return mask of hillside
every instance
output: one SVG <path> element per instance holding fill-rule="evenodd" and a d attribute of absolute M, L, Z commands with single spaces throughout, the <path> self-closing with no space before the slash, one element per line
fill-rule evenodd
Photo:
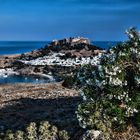
<path fill-rule="evenodd" d="M 65 76 L 73 73 L 79 66 L 87 64 L 96 65 L 100 62 L 100 59 L 105 51 L 100 48 L 95 46 L 91 44 L 89 40 L 81 37 L 82 38 L 72 38 L 60 40 L 55 40 L 43 47 L 37 50 L 32 50 L 34 51 L 12 57 L 10 56 L 1 57 L 0 62 L 0 69 L 6 69 L 1 71 L 4 71 L 4 74 L 8 75 L 11 73 L 16 73 L 20 75 L 33 75 L 42 76 L 45 78 L 54 79 L 58 81 L 62 80 Z"/>

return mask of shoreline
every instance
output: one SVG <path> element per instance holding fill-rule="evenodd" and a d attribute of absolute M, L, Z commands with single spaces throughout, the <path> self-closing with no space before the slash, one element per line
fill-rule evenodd
<path fill-rule="evenodd" d="M 28 52 L 27 52 L 22 55 L 23 54 L 18 54 L 0 55 L 0 76 L 7 77 L 13 74 L 17 75 L 30 76 L 30 75 L 42 77 L 47 78 L 51 81 L 56 81 L 56 78 L 60 79 L 72 74 L 79 66 L 89 64 L 95 66 L 99 64 L 102 56 L 106 51 L 102 49 L 91 44 L 90 40 L 86 38 L 80 37 L 77 38 L 71 38 L 60 40 L 55 40 L 48 44 L 42 48 Z"/>
<path fill-rule="evenodd" d="M 19 53 L 17 54 L 6 54 L 0 55 L 0 58 L 4 57 L 13 58 L 19 57 L 21 54 Z"/>

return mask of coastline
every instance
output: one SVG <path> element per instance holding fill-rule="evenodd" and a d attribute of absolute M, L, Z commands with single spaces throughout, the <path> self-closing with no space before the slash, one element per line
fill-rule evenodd
<path fill-rule="evenodd" d="M 0 57 L 6 57 L 13 58 L 17 57 L 21 55 L 20 53 L 16 54 L 4 54 L 2 55 L 1 53 Z M 28 51 L 28 53 L 29 53 L 29 52 Z"/>
<path fill-rule="evenodd" d="M 12 74 L 19 75 L 25 75 L 26 77 L 31 76 L 37 76 L 41 77 L 48 78 L 50 82 L 53 82 L 57 80 L 55 79 L 62 79 L 66 77 L 68 75 L 73 73 L 79 66 L 89 64 L 93 65 L 98 65 L 102 56 L 106 51 L 102 49 L 91 44 L 89 40 L 81 37 L 81 38 L 66 39 L 62 40 L 53 41 L 48 44 L 43 48 L 38 49 L 31 52 L 27 52 L 23 54 L 22 54 L 0 55 L 0 67 L 1 73 L 0 71 L 0 76 L 7 77 Z"/>

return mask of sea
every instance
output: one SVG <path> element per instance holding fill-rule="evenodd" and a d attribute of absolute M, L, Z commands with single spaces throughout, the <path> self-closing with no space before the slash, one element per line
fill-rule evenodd
<path fill-rule="evenodd" d="M 0 41 L 0 55 L 4 55 L 15 54 L 20 54 L 32 51 L 40 48 L 45 46 L 45 45 L 49 43 L 48 41 Z"/>
<path fill-rule="evenodd" d="M 121 43 L 121 41 L 92 41 L 92 44 L 96 46 L 106 50 L 114 46 L 116 46 L 116 45 Z"/>
<path fill-rule="evenodd" d="M 34 50 L 37 49 L 44 47 L 47 44 L 51 42 L 47 41 L 0 41 L 0 55 L 18 54 L 29 52 Z M 104 49 L 107 49 L 119 43 L 119 41 L 93 41 L 92 44 L 98 47 L 100 47 Z"/>

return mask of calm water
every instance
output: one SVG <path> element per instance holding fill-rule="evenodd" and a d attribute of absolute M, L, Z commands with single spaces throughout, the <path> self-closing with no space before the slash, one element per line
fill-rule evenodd
<path fill-rule="evenodd" d="M 48 83 L 53 81 L 48 80 L 50 79 L 44 78 L 31 76 L 27 76 L 17 75 L 11 75 L 7 77 L 2 77 L 1 75 L 0 80 L 0 84 L 14 83 L 12 84 L 17 83 L 31 83 L 35 84 Z"/>
<path fill-rule="evenodd" d="M 119 41 L 96 41 L 91 43 L 98 47 L 100 47 L 104 49 L 108 49 L 113 46 L 117 45 L 117 44 L 122 42 Z"/>
<path fill-rule="evenodd" d="M 1 41 L 0 44 L 0 55 L 11 54 L 18 54 L 28 52 L 33 50 L 38 49 L 45 46 L 48 42 L 42 41 L 38 42 L 40 41 L 33 42 L 29 41 L 26 42 L 25 40 L 24 42 L 20 41 Z"/>
<path fill-rule="evenodd" d="M 24 42 L 18 41 L 19 42 L 15 41 L 1 41 L 0 44 L 0 55 L 12 54 L 16 54 L 28 52 L 33 50 L 38 49 L 45 46 L 45 45 L 49 43 L 50 42 L 45 41 L 47 42 L 39 41 L 33 42 L 29 41 L 25 42 L 24 40 Z M 94 41 L 96 42 L 91 42 L 95 45 L 104 49 L 106 49 L 112 46 L 117 44 L 118 42 L 102 41 Z"/>

